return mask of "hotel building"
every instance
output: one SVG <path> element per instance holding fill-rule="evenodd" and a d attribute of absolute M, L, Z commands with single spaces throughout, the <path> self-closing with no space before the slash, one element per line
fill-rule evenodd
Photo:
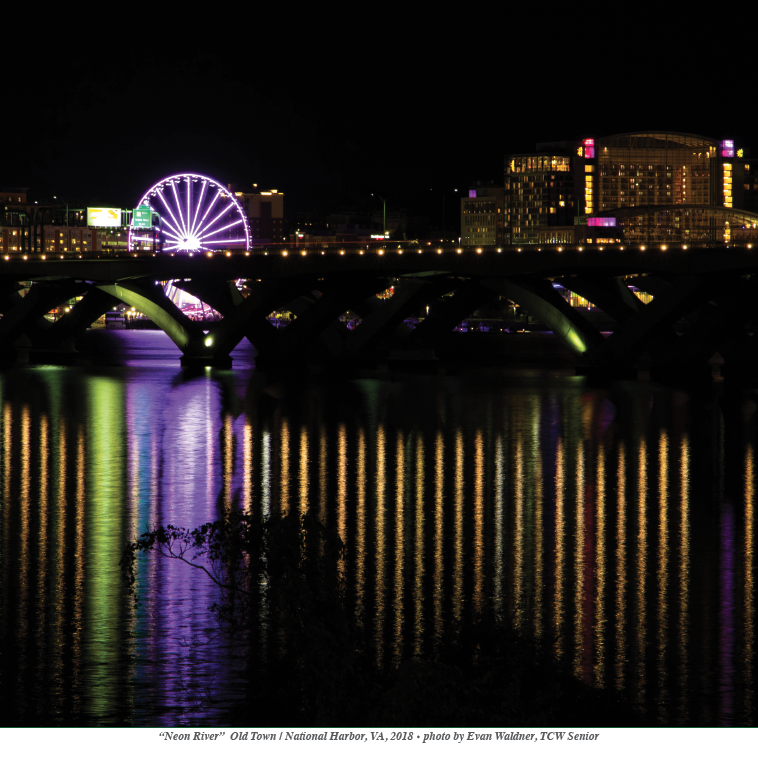
<path fill-rule="evenodd" d="M 679 132 L 637 132 L 578 141 L 537 144 L 536 153 L 508 155 L 505 167 L 505 186 L 510 242 L 516 244 L 624 241 L 643 244 L 671 243 L 718 244 L 758 240 L 758 164 L 752 168 L 746 150 L 731 140 L 718 140 Z"/>

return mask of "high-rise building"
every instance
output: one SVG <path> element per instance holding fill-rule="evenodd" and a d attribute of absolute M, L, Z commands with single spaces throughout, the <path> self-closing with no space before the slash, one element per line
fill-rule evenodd
<path fill-rule="evenodd" d="M 275 189 L 264 191 L 258 190 L 257 185 L 253 185 L 253 192 L 245 192 L 237 190 L 237 185 L 230 184 L 229 188 L 241 203 L 249 221 L 252 244 L 261 243 L 282 243 L 286 241 L 285 234 L 283 202 L 284 194 Z"/>
<path fill-rule="evenodd" d="M 501 245 L 506 243 L 505 234 L 506 223 L 505 202 L 505 188 L 497 185 L 480 183 L 469 189 L 468 196 L 461 199 L 461 244 L 469 246 L 488 245 Z"/>
<path fill-rule="evenodd" d="M 726 243 L 758 239 L 758 164 L 752 170 L 746 149 L 736 145 L 734 140 L 720 140 L 679 132 L 634 132 L 607 137 L 538 145 L 535 154 L 511 155 L 506 159 L 505 178 L 511 241 L 515 244 L 601 240 L 603 235 L 612 238 L 611 229 L 630 243 Z"/>

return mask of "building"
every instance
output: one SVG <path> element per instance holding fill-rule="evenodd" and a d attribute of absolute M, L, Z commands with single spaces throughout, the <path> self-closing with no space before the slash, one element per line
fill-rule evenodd
<path fill-rule="evenodd" d="M 468 197 L 461 198 L 461 244 L 469 246 L 500 245 L 507 243 L 506 232 L 507 221 L 505 201 L 505 187 L 492 184 L 479 183 L 469 190 Z"/>
<path fill-rule="evenodd" d="M 672 243 L 726 243 L 758 239 L 758 164 L 752 170 L 746 150 L 728 139 L 719 140 L 680 132 L 636 132 L 578 141 L 538 144 L 536 153 L 507 156 L 505 170 L 506 197 L 510 240 L 512 244 L 618 241 L 645 244 Z"/>
<path fill-rule="evenodd" d="M 325 245 L 334 244 L 363 244 L 383 242 L 389 240 L 389 231 L 385 235 L 373 228 L 362 228 L 356 224 L 351 226 L 342 225 L 337 228 L 315 229 L 304 231 L 299 230 L 290 235 L 290 243 L 295 244 L 321 244 Z"/>
<path fill-rule="evenodd" d="M 55 255 L 63 253 L 75 253 L 84 254 L 90 252 L 98 252 L 104 249 L 103 243 L 104 231 L 83 226 L 45 225 L 32 228 L 30 241 L 30 228 L 21 226 L 0 226 L 0 252 L 4 255 L 15 254 L 42 254 Z"/>
<path fill-rule="evenodd" d="M 242 205 L 249 222 L 251 237 L 251 244 L 261 244 L 282 243 L 286 241 L 284 220 L 283 193 L 275 189 L 267 191 L 259 191 L 256 184 L 252 185 L 254 191 L 250 192 L 239 191 L 237 185 L 229 183 L 229 190 L 233 192 Z"/>

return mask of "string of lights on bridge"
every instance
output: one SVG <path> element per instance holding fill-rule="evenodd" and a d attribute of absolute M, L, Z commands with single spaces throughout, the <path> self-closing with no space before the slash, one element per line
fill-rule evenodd
<path fill-rule="evenodd" d="M 512 252 L 520 253 L 527 252 L 562 252 L 572 250 L 580 252 L 595 250 L 602 251 L 621 251 L 628 250 L 651 251 L 684 250 L 701 248 L 724 247 L 724 245 L 711 245 L 642 245 L 638 246 L 620 245 L 580 246 L 573 247 L 548 245 L 523 247 L 473 248 L 454 247 L 448 248 L 434 246 L 390 249 L 385 246 L 373 249 L 368 247 L 355 249 L 328 249 L 314 248 L 313 250 L 293 249 L 288 248 L 275 251 L 231 251 L 227 250 L 209 251 L 197 256 L 206 258 L 244 256 L 242 257 L 278 256 L 287 257 L 292 255 L 305 257 L 309 254 L 336 254 L 343 256 L 351 253 L 361 255 L 374 253 L 380 256 L 393 253 L 400 255 L 407 253 L 412 254 L 435 253 L 441 255 L 447 253 L 463 254 L 469 252 L 478 254 Z M 27 255 L 19 256 L 4 255 L 4 261 L 33 260 L 52 261 L 58 259 L 65 260 L 84 259 L 83 255 L 65 255 L 53 256 L 42 254 L 38 256 Z M 133 252 L 126 255 L 88 255 L 86 259 L 104 259 L 159 257 L 174 257 L 177 253 L 139 253 Z M 176 255 L 180 257 L 194 257 L 193 252 Z M 746 249 L 752 249 L 753 244 L 746 244 Z"/>

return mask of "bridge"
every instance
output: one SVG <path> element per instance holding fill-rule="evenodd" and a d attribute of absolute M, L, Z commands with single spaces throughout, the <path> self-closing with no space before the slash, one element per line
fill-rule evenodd
<path fill-rule="evenodd" d="M 120 302 L 148 316 L 182 351 L 182 365 L 231 365 L 230 351 L 246 336 L 255 347 L 261 362 L 290 363 L 308 360 L 371 364 L 393 355 L 413 360 L 432 355 L 439 339 L 479 309 L 504 298 L 518 304 L 548 328 L 575 355 L 577 370 L 627 375 L 643 367 L 659 373 L 709 371 L 715 352 L 723 356 L 726 375 L 751 374 L 758 366 L 758 352 L 753 335 L 758 327 L 758 252 L 750 246 L 641 246 L 609 245 L 478 248 L 389 243 L 350 247 L 335 245 L 189 255 L 130 254 L 117 257 L 100 253 L 60 257 L 21 255 L 0 259 L 0 361 L 12 364 L 24 349 L 51 362 L 72 352 L 77 335 Z M 161 283 L 169 280 L 215 309 L 223 318 L 209 325 L 192 321 L 165 294 Z M 611 318 L 609 336 L 555 291 L 554 282 L 585 298 Z M 296 317 L 285 329 L 276 329 L 266 317 L 278 310 L 288 310 Z M 43 315 L 75 297 L 82 298 L 53 324 Z M 628 289 L 629 279 L 655 298 L 646 305 Z M 351 332 L 339 319 L 345 312 L 358 317 L 360 324 Z M 405 322 L 418 312 L 427 314 L 413 330 Z M 394 295 L 384 300 L 375 296 L 394 284 Z M 246 297 L 234 283 L 246 279 Z"/>

